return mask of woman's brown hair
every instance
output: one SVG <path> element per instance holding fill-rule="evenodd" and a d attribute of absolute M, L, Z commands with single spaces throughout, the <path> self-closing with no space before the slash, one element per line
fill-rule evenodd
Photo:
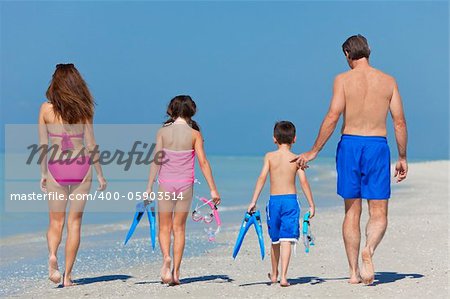
<path fill-rule="evenodd" d="M 88 88 L 86 83 L 78 71 L 73 64 L 58 64 L 54 73 L 46 94 L 47 99 L 53 106 L 53 110 L 56 116 L 69 124 L 85 123 L 92 120 L 94 112 L 94 100 Z"/>
<path fill-rule="evenodd" d="M 186 95 L 178 95 L 171 100 L 168 106 L 167 110 L 167 114 L 170 118 L 163 124 L 168 124 L 172 123 L 179 117 L 185 119 L 190 126 L 195 130 L 200 131 L 198 124 L 192 119 L 196 112 L 196 105 L 190 96 Z"/>

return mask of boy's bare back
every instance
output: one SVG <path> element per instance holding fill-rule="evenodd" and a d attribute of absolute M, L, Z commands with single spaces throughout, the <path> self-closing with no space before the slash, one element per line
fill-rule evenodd
<path fill-rule="evenodd" d="M 297 194 L 295 182 L 296 176 L 298 169 L 295 163 L 290 163 L 290 159 L 291 160 L 297 156 L 289 150 L 281 148 L 281 149 L 266 154 L 266 158 L 269 162 L 270 184 L 270 195 L 287 194 Z"/>

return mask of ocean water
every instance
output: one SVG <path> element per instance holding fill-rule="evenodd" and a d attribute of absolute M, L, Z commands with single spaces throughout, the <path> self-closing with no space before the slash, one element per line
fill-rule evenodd
<path fill-rule="evenodd" d="M 262 166 L 262 157 L 247 157 L 213 156 L 209 158 L 212 167 L 215 180 L 222 198 L 222 203 L 219 210 L 222 214 L 224 224 L 232 224 L 243 215 L 253 193 L 253 189 Z M 5 184 L 10 184 L 10 179 L 5 182 L 3 171 L 2 175 L 1 194 L 4 194 L 0 208 L 0 222 L 2 238 L 23 234 L 36 233 L 45 231 L 48 223 L 48 215 L 46 211 L 46 206 L 39 212 L 26 209 L 22 212 L 13 210 L 6 205 L 8 200 L 5 191 Z M 312 164 L 307 174 L 318 209 L 338 205 L 342 203 L 335 193 L 335 173 L 334 162 L 333 158 L 322 158 Z M 125 205 L 125 209 L 116 210 L 110 209 L 104 212 L 97 209 L 91 212 L 88 202 L 83 220 L 83 224 L 109 224 L 129 221 L 134 209 L 134 203 L 130 202 Z M 108 181 L 108 189 L 119 190 L 123 193 L 130 191 L 144 191 L 147 183 L 147 170 L 142 173 L 141 179 L 128 180 L 124 178 Z M 196 175 L 200 183 L 194 185 L 194 195 L 209 197 L 209 190 L 201 172 L 197 166 Z M 268 189 L 269 185 L 267 181 L 259 200 L 259 207 L 263 210 L 269 195 Z M 25 186 L 33 185 L 36 190 L 39 185 L 38 177 L 27 180 Z M 306 208 L 308 203 L 298 187 L 300 206 Z M 91 190 L 93 193 L 97 186 L 95 180 Z M 106 169 L 104 174 L 108 179 L 108 173 Z M 115 189 L 117 185 L 121 187 Z M 1 161 L 3 163 L 3 156 Z"/>
<path fill-rule="evenodd" d="M 89 212 L 88 205 L 83 220 L 83 228 L 81 244 L 75 267 L 75 275 L 78 277 L 92 273 L 112 270 L 150 262 L 161 258 L 159 250 L 152 252 L 149 239 L 149 228 L 147 218 L 142 220 L 130 242 L 124 247 L 123 241 L 134 214 L 134 203 L 129 203 L 121 212 Z M 47 271 L 47 248 L 45 234 L 48 223 L 48 216 L 46 212 L 11 212 L 5 205 L 7 198 L 3 195 L 0 211 L 1 236 L 0 241 L 0 279 L 2 286 L 0 296 L 13 294 L 19 292 L 30 283 L 46 279 Z M 262 157 L 247 157 L 213 156 L 209 158 L 217 185 L 222 198 L 222 204 L 219 209 L 223 223 L 223 230 L 234 229 L 241 221 L 252 195 L 254 186 L 262 165 Z M 318 210 L 339 205 L 343 202 L 335 193 L 336 177 L 333 158 L 321 158 L 313 163 L 307 173 Z M 197 255 L 221 245 L 220 232 L 216 242 L 209 242 L 204 231 L 207 225 L 196 223 L 189 219 L 185 256 Z M 142 172 L 142 179 L 133 179 L 131 183 L 124 179 L 116 179 L 109 182 L 110 189 L 122 183 L 137 190 L 144 190 L 146 185 L 148 169 Z M 198 168 L 195 173 L 201 184 L 195 184 L 194 193 L 199 196 L 209 196 L 209 189 Z M 259 209 L 263 210 L 269 197 L 267 181 L 259 200 Z M 63 270 L 64 238 L 59 251 L 60 266 Z M 308 205 L 300 190 L 299 199 L 302 209 L 306 210 Z M 37 178 L 26 181 L 37 188 L 39 183 Z M 5 183 L 4 165 L 2 165 L 1 180 Z M 1 193 L 5 195 L 5 185 L 2 184 Z M 105 176 L 108 177 L 108 170 L 105 168 Z M 92 189 L 96 188 L 95 183 Z"/>

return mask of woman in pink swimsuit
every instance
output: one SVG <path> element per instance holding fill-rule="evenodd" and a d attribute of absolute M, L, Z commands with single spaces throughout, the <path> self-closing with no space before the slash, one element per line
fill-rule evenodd
<path fill-rule="evenodd" d="M 182 95 L 173 98 L 169 104 L 167 111 L 169 118 L 157 134 L 155 153 L 162 151 L 164 154 L 162 166 L 157 163 L 152 163 L 150 170 L 149 181 L 146 193 L 152 192 L 154 183 L 157 176 L 159 185 L 158 194 L 154 197 L 158 199 L 159 239 L 160 246 L 163 257 L 163 264 L 161 270 L 161 282 L 176 285 L 180 283 L 180 267 L 185 244 L 185 233 L 186 221 L 190 210 L 193 194 L 195 156 L 197 157 L 200 168 L 209 186 L 214 204 L 220 204 L 220 197 L 215 184 L 210 166 L 203 147 L 203 139 L 198 126 L 192 118 L 196 112 L 196 105 L 190 96 Z M 170 255 L 171 239 L 173 233 L 173 260 Z"/>
<path fill-rule="evenodd" d="M 39 141 L 41 145 L 47 146 L 51 145 L 48 156 L 41 164 L 41 191 L 46 192 L 53 192 L 63 199 L 49 201 L 49 225 L 47 235 L 49 254 L 49 279 L 56 284 L 62 283 L 64 287 L 73 285 L 71 274 L 79 246 L 82 217 L 85 204 L 85 200 L 76 200 L 89 193 L 91 185 L 91 163 L 96 170 L 99 184 L 99 190 L 103 190 L 107 187 L 98 159 L 98 153 L 94 159 L 97 163 L 92 163 L 89 151 L 95 148 L 95 142 L 92 125 L 94 110 L 94 102 L 85 82 L 73 64 L 58 64 L 46 94 L 48 101 L 42 104 L 39 116 Z M 63 276 L 58 269 L 57 251 L 61 242 L 63 229 L 65 222 L 67 202 L 71 202 L 67 218 L 67 238 L 65 248 L 65 271 Z"/>

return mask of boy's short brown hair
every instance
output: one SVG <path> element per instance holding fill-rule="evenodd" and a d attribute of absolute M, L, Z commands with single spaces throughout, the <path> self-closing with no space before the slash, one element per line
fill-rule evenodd
<path fill-rule="evenodd" d="M 366 38 L 359 34 L 358 35 L 354 35 L 350 37 L 343 43 L 342 48 L 343 51 L 346 56 L 348 53 L 348 58 L 352 60 L 357 60 L 362 58 L 366 58 L 368 59 L 370 55 L 370 49 Z"/>
<path fill-rule="evenodd" d="M 280 121 L 275 124 L 274 129 L 274 137 L 276 140 L 278 144 L 292 144 L 296 135 L 296 130 L 295 126 L 292 122 L 288 121 Z"/>

